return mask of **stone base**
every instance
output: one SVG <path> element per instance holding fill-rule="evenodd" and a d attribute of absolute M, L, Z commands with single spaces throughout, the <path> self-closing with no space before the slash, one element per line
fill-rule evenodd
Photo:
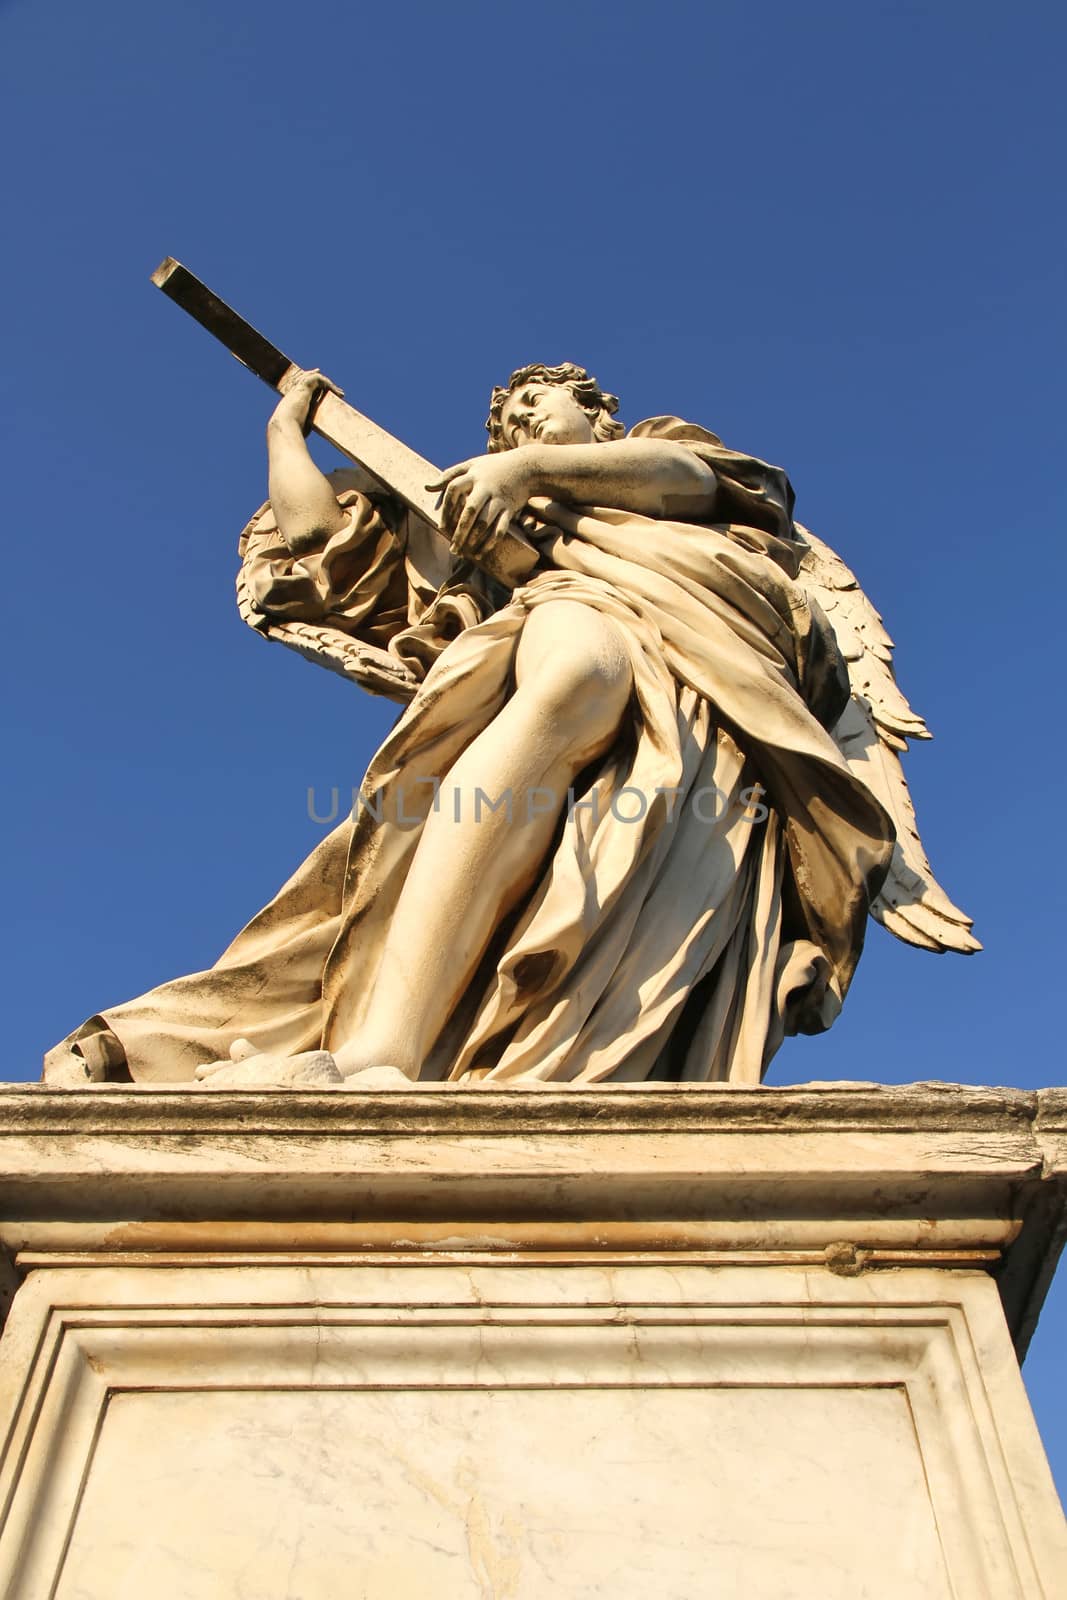
<path fill-rule="evenodd" d="M 377 1096 L 0 1089 L 3 1228 L 17 1290 L 0 1351 L 0 1592 L 10 1600 L 197 1600 L 407 1596 L 698 1600 L 1067 1597 L 1067 1534 L 1011 1347 L 1033 1325 L 1065 1208 L 1067 1097 L 927 1087 L 907 1090 L 830 1087 L 779 1090 L 669 1089 L 555 1093 L 427 1091 Z"/>

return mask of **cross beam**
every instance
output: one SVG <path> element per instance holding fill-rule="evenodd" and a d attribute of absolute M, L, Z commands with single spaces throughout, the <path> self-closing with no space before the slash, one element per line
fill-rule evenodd
<path fill-rule="evenodd" d="M 435 495 L 425 486 L 440 479 L 440 470 L 336 395 L 325 391 L 317 402 L 312 421 L 313 430 L 363 468 L 406 505 L 426 528 L 427 536 L 420 540 L 418 567 L 433 576 L 435 587 L 447 577 L 452 552 L 442 533 Z M 152 282 L 215 337 L 246 367 L 282 394 L 303 371 L 179 262 L 168 256 L 152 275 Z M 537 550 L 514 528 L 490 551 L 476 559 L 491 575 L 511 588 L 522 582 L 537 560 Z"/>

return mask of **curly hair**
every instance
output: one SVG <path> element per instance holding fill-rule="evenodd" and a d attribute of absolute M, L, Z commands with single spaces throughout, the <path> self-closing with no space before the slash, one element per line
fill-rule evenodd
<path fill-rule="evenodd" d="M 625 431 L 624 426 L 613 418 L 620 404 L 617 397 L 602 390 L 597 381 L 587 370 L 573 363 L 562 363 L 555 366 L 532 364 L 518 368 L 511 375 L 506 386 L 497 386 L 492 390 L 490 410 L 485 426 L 489 435 L 488 452 L 493 453 L 510 448 L 502 430 L 502 413 L 505 402 L 516 389 L 530 382 L 568 387 L 576 401 L 588 415 L 597 441 L 602 442 L 621 437 Z"/>

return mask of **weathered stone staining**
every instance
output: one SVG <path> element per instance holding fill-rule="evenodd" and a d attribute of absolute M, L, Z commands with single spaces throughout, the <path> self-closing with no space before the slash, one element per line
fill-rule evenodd
<path fill-rule="evenodd" d="M 0 1240 L 23 1278 L 0 1350 L 0 1590 L 7 1600 L 106 1600 L 148 1592 L 162 1600 L 418 1595 L 706 1600 L 1064 1600 L 1067 1535 L 1011 1347 L 1023 1349 L 1054 1261 L 1054 1231 L 1067 1195 L 1067 1104 L 1064 1093 L 829 1085 L 789 1089 L 638 1085 L 539 1092 L 431 1088 L 355 1096 L 305 1091 L 193 1095 L 147 1086 L 74 1093 L 37 1086 L 0 1089 Z"/>
<path fill-rule="evenodd" d="M 396 475 L 402 507 L 363 466 L 326 479 L 309 456 L 305 434 L 320 409 L 327 435 L 342 442 L 375 433 L 320 372 L 293 369 L 274 351 L 284 393 L 268 426 L 269 500 L 244 531 L 238 603 L 252 626 L 408 706 L 369 768 L 356 805 L 208 972 L 183 978 L 89 1020 L 47 1058 L 47 1082 L 183 1083 L 204 1088 L 325 1086 L 365 1091 L 410 1083 L 758 1082 L 785 1035 L 828 1028 L 843 1004 L 871 913 L 904 940 L 933 951 L 978 949 L 968 921 L 936 884 L 918 837 L 899 754 L 928 731 L 895 686 L 889 636 L 847 566 L 795 520 L 786 474 L 675 417 L 656 417 L 624 432 L 614 399 L 576 365 L 522 367 L 491 397 L 489 452 L 434 475 L 437 481 L 412 487 L 420 459 L 387 435 L 374 464 Z"/>
<path fill-rule="evenodd" d="M 320 372 L 299 370 L 171 261 L 156 275 L 207 324 L 218 313 L 252 365 L 284 394 L 268 426 L 269 498 L 242 534 L 238 608 L 256 631 L 405 704 L 351 810 L 213 967 L 93 1017 L 46 1057 L 45 1084 L 0 1090 L 0 1257 L 13 1303 L 0 1347 L 0 1594 L 7 1600 L 330 1596 L 662 1600 L 1067 1600 L 1067 1531 L 1017 1368 L 1053 1271 L 1067 1208 L 1065 1093 L 839 1083 L 772 1090 L 762 1074 L 786 1034 L 828 1028 L 844 1003 L 870 914 L 920 949 L 975 951 L 969 920 L 938 887 L 920 843 L 899 756 L 927 731 L 895 686 L 889 637 L 847 566 L 796 521 L 786 475 L 674 416 L 621 428 L 615 400 L 578 366 L 520 368 L 491 398 L 488 453 L 440 473 L 358 414 Z M 356 466 L 325 478 L 305 447 L 310 425 L 352 453 Z"/>

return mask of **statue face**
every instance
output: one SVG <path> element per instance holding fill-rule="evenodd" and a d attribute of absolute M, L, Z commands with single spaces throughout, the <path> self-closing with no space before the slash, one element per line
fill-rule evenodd
<path fill-rule="evenodd" d="M 581 444 L 597 442 L 590 418 L 565 384 L 528 383 L 518 387 L 505 401 L 501 414 L 502 436 L 509 448 L 535 441 L 546 444 Z"/>

